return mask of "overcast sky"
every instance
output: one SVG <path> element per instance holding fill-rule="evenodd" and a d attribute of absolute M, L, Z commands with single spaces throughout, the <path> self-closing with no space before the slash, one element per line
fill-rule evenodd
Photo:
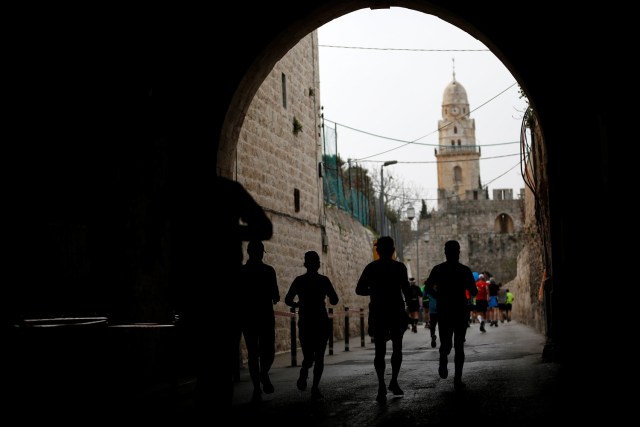
<path fill-rule="evenodd" d="M 430 210 L 435 205 L 437 182 L 434 148 L 438 143 L 437 129 L 445 87 L 453 80 L 454 66 L 456 81 L 466 89 L 472 117 L 476 126 L 476 144 L 481 147 L 480 167 L 482 184 L 488 185 L 490 197 L 494 188 L 513 189 L 515 198 L 524 186 L 520 171 L 519 139 L 523 113 L 526 108 L 526 101 L 520 98 L 518 84 L 508 70 L 482 43 L 465 32 L 437 17 L 402 8 L 376 10 L 365 9 L 343 16 L 318 28 L 320 63 L 320 97 L 326 124 L 338 129 L 338 153 L 342 159 L 358 159 L 358 164 L 379 174 L 381 163 L 397 159 L 398 164 L 385 167 L 384 176 L 403 182 L 408 194 L 419 193 L 419 198 L 426 199 Z M 421 202 L 415 201 L 415 209 L 419 210 Z"/>

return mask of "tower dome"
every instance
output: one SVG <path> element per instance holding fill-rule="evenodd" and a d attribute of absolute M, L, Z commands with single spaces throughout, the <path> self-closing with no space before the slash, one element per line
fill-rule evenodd
<path fill-rule="evenodd" d="M 454 79 L 454 80 L 446 86 L 443 96 L 443 105 L 460 104 L 464 104 L 468 105 L 468 100 L 467 93 L 464 87 L 458 82 Z"/>

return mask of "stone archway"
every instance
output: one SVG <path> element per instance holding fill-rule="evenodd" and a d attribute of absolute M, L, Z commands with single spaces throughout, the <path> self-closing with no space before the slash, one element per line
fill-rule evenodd
<path fill-rule="evenodd" d="M 233 94 L 222 124 L 217 153 L 217 170 L 221 175 L 231 177 L 233 173 L 235 148 L 245 115 L 256 92 L 272 68 L 300 39 L 329 21 L 362 8 L 385 9 L 392 7 L 401 7 L 436 16 L 468 33 L 483 42 L 509 69 L 516 78 L 519 73 L 510 66 L 511 61 L 505 61 L 505 56 L 496 46 L 489 36 L 445 6 L 443 7 L 424 1 L 399 1 L 395 2 L 347 0 L 348 1 L 331 1 L 309 2 L 306 12 L 300 11 L 303 18 L 284 23 L 280 33 L 264 41 L 261 49 L 243 74 Z M 521 83 L 521 87 L 526 90 L 526 85 Z"/>

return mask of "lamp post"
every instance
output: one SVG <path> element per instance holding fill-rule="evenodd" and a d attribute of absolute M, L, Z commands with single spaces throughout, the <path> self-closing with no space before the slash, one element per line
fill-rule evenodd
<path fill-rule="evenodd" d="M 419 239 L 416 238 L 416 273 L 415 277 L 417 282 L 420 283 L 419 266 Z M 408 207 L 406 213 L 407 213 L 407 217 L 411 222 L 415 217 L 415 210 L 413 206 L 409 206 L 411 207 Z M 416 234 L 417 236 L 418 231 L 417 229 Z"/>
<path fill-rule="evenodd" d="M 385 223 L 384 218 L 385 220 L 384 197 L 384 176 L 383 171 L 385 166 L 396 164 L 397 163 L 396 159 L 391 161 L 385 161 L 381 167 L 381 179 L 380 202 L 380 227 L 379 231 L 380 235 L 384 235 L 383 228 L 384 230 Z"/>
<path fill-rule="evenodd" d="M 427 251 L 427 262 L 429 261 L 429 257 L 428 252 L 429 248 L 428 243 L 430 238 L 429 233 L 427 230 L 424 234 L 423 232 L 422 238 L 425 243 L 425 247 Z M 428 273 L 428 270 L 427 271 Z"/>

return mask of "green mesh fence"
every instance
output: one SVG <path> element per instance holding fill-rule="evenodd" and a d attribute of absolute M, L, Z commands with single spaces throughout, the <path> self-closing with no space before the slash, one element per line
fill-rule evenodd
<path fill-rule="evenodd" d="M 326 123 L 322 126 L 323 132 L 323 167 L 324 201 L 350 213 L 354 217 L 362 224 L 366 226 L 370 224 L 369 211 L 369 201 L 363 183 L 367 181 L 362 175 L 362 170 L 358 168 L 354 168 L 356 176 L 349 176 L 350 168 L 347 168 L 346 175 L 341 161 L 337 152 L 337 129 L 326 125 Z"/>

